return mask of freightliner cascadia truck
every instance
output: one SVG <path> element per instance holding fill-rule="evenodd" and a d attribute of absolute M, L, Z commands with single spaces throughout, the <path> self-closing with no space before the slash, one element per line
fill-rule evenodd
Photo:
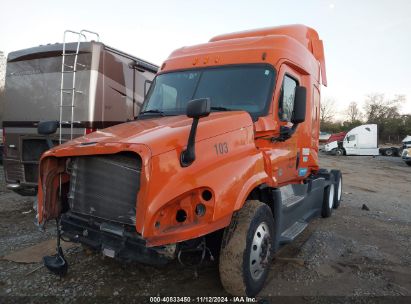
<path fill-rule="evenodd" d="M 58 238 L 83 244 L 112 258 L 158 265 L 180 256 L 184 251 L 198 249 L 204 252 L 215 245 L 221 282 L 228 294 L 254 296 L 263 288 L 272 258 L 279 247 L 291 241 L 305 229 L 310 219 L 318 216 L 327 217 L 339 206 L 342 192 L 341 171 L 320 169 L 318 161 L 320 101 L 320 84 L 327 85 L 323 45 L 315 29 L 300 25 L 290 25 L 222 35 L 212 38 L 208 43 L 177 49 L 163 63 L 150 88 L 136 120 L 100 130 L 50 149 L 42 155 L 39 171 L 38 220 L 40 225 L 56 219 Z M 68 266 L 58 243 L 57 255 L 43 258 L 47 269 L 64 276 Z M 56 129 L 46 123 L 39 126 L 39 133 L 50 134 Z"/>

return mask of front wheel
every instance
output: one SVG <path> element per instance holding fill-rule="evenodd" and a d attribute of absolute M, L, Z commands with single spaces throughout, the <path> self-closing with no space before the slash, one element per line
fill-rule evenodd
<path fill-rule="evenodd" d="M 343 156 L 344 155 L 344 151 L 342 149 L 338 148 L 337 150 L 336 148 L 335 155 L 338 156 Z"/>
<path fill-rule="evenodd" d="M 272 213 L 270 208 L 262 202 L 254 200 L 245 201 L 243 208 L 234 215 L 232 220 L 230 226 L 225 229 L 222 241 L 219 262 L 219 270 L 221 282 L 227 292 L 233 295 L 254 297 L 260 292 L 264 285 L 268 272 L 272 254 L 274 231 L 274 222 Z"/>
<path fill-rule="evenodd" d="M 406 161 L 405 163 L 409 166 L 411 166 L 411 161 Z"/>

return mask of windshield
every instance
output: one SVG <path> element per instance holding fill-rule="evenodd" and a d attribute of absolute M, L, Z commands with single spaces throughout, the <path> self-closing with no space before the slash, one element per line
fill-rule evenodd
<path fill-rule="evenodd" d="M 267 113 L 272 93 L 275 77 L 275 69 L 266 65 L 247 65 L 243 66 L 229 66 L 214 68 L 208 68 L 166 73 L 158 75 L 155 80 L 142 109 L 142 115 L 148 114 L 177 115 L 185 114 L 188 101 L 200 98 L 210 98 L 212 110 L 224 111 L 225 110 L 243 110 L 249 112 L 254 119 Z"/>

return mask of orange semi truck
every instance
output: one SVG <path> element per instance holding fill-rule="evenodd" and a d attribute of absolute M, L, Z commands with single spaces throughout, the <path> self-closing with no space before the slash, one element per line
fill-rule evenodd
<path fill-rule="evenodd" d="M 216 244 L 221 282 L 228 293 L 236 295 L 256 296 L 263 287 L 273 255 L 281 245 L 291 241 L 304 230 L 309 220 L 316 216 L 328 217 L 340 203 L 342 191 L 341 171 L 320 169 L 318 163 L 320 84 L 326 85 L 326 78 L 323 45 L 316 31 L 303 25 L 290 25 L 228 34 L 215 37 L 205 44 L 181 48 L 173 52 L 162 65 L 147 94 L 141 112 L 136 120 L 101 130 L 53 148 L 42 155 L 39 172 L 38 219 L 40 226 L 53 219 L 57 221 L 58 242 L 62 239 L 81 243 L 114 258 L 158 265 L 178 257 L 186 250 L 205 250 Z M 61 275 L 67 271 L 67 265 L 59 244 L 56 256 L 43 258 L 46 266 L 52 271 Z M 46 135 L 54 132 L 58 125 L 39 124 L 39 132 Z"/>

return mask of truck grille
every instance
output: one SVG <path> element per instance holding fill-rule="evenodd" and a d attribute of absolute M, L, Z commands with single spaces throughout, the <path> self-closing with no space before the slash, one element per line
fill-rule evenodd
<path fill-rule="evenodd" d="M 69 202 L 71 211 L 73 212 L 127 224 L 135 225 L 137 195 L 140 187 L 141 158 L 135 154 L 128 153 L 126 154 L 102 155 L 85 156 L 77 157 L 73 160 L 71 174 L 69 196 Z"/>

